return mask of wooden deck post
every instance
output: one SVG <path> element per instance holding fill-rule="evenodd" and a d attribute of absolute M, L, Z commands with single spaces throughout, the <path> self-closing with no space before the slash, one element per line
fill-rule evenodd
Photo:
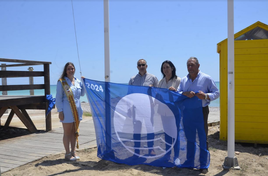
<path fill-rule="evenodd" d="M 2 78 L 2 85 L 7 85 L 7 78 Z M 1 69 L 2 71 L 6 71 L 6 64 L 1 64 Z M 7 95 L 7 91 L 2 91 L 2 95 Z M 1 125 L 1 119 L 0 121 L 0 127 Z M 6 112 L 9 110 L 4 111 Z"/>
<path fill-rule="evenodd" d="M 50 74 L 49 69 L 49 64 L 44 64 L 44 76 L 45 92 L 45 96 L 50 94 L 50 79 L 49 72 Z M 46 131 L 51 131 L 52 129 L 51 115 L 51 111 L 46 117 Z M 46 108 L 45 115 L 47 114 L 48 106 L 49 104 L 47 100 L 46 103 Z"/>
<path fill-rule="evenodd" d="M 33 77 L 29 77 L 29 84 L 32 85 L 34 84 Z M 34 95 L 34 89 L 30 89 L 30 95 Z M 28 69 L 29 71 L 33 71 L 34 70 L 33 67 L 29 67 Z"/>
<path fill-rule="evenodd" d="M 7 85 L 7 78 L 2 78 L 2 85 Z M 6 64 L 1 64 L 1 69 L 2 71 L 6 71 Z M 2 91 L 2 95 L 7 95 L 7 91 Z"/>

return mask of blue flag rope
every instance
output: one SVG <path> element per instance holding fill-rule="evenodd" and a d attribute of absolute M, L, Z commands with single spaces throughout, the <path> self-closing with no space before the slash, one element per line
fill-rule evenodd
<path fill-rule="evenodd" d="M 99 158 L 112 161 L 118 163 L 133 165 L 143 164 L 155 166 L 168 167 L 192 168 L 203 169 L 208 168 L 210 163 L 210 156 L 209 152 L 206 148 L 206 133 L 205 135 L 202 107 L 202 101 L 196 97 L 190 98 L 175 92 L 160 88 L 137 86 L 132 86 L 107 82 L 97 81 L 84 78 L 83 80 L 87 91 L 87 97 L 91 107 L 94 123 L 98 150 L 97 154 Z"/>

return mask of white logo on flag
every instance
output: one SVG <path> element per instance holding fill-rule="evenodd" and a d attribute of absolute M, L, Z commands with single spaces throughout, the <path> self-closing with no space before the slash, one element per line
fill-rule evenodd
<path fill-rule="evenodd" d="M 115 108 L 114 113 L 114 126 L 116 134 L 119 140 L 126 149 L 137 156 L 146 158 L 151 157 L 157 157 L 162 156 L 171 150 L 175 144 L 177 137 L 177 130 L 175 117 L 173 113 L 169 107 L 165 104 L 154 98 L 148 95 L 139 93 L 135 93 L 124 96 L 118 103 Z M 164 136 L 159 136 L 155 135 L 153 139 L 142 138 L 138 141 L 133 140 L 128 137 L 132 137 L 135 134 L 141 134 L 141 136 L 145 136 L 150 133 L 159 134 L 164 132 L 165 133 L 174 139 L 171 143 L 167 143 Z M 140 147 L 134 147 L 134 142 L 138 142 L 142 143 L 153 142 L 153 147 L 141 145 Z M 148 151 L 149 149 L 153 149 L 157 155 L 153 156 L 147 156 L 142 154 L 144 150 Z M 171 146 L 167 151 L 164 147 L 166 144 Z M 140 152 L 135 152 L 137 148 Z"/>

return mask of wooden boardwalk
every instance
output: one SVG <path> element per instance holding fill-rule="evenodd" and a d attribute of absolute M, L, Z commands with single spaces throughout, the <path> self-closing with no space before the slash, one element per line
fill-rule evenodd
<path fill-rule="evenodd" d="M 61 153 L 65 152 L 64 147 L 62 141 L 63 131 L 62 127 L 56 129 L 49 132 L 39 133 L 34 133 L 29 135 L 8 139 L 0 141 L 0 163 L 1 173 L 5 172 L 12 169 L 28 163 L 39 159 L 48 155 Z M 79 142 L 80 148 L 78 149 L 83 149 L 92 147 L 96 146 L 96 141 L 94 125 L 93 121 L 94 120 L 90 119 L 81 121 L 80 126 L 80 131 Z"/>

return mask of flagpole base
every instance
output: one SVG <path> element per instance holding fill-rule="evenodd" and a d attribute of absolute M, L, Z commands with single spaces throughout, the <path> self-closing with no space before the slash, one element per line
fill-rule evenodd
<path fill-rule="evenodd" d="M 226 157 L 224 163 L 222 167 L 223 167 L 223 169 L 227 170 L 232 169 L 236 170 L 240 170 L 240 166 L 238 165 L 238 161 L 236 157 L 232 158 L 228 157 Z"/>

